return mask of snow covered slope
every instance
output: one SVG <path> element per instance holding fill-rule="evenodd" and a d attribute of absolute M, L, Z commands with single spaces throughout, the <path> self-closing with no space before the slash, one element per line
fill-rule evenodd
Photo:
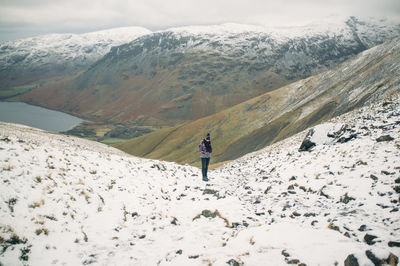
<path fill-rule="evenodd" d="M 62 75 L 69 74 L 74 71 L 82 70 L 106 54 L 112 46 L 120 45 L 131 41 L 138 37 L 151 33 L 149 30 L 139 27 L 126 27 L 94 32 L 83 34 L 53 34 L 40 36 L 3 43 L 0 46 L 0 76 L 2 80 L 2 87 L 12 83 L 13 80 L 21 79 L 21 81 L 29 82 L 28 78 L 38 80 L 38 77 L 28 73 L 33 71 L 35 75 L 40 75 L 44 77 L 51 77 L 51 74 Z M 28 75 L 32 75 L 31 77 L 25 77 Z"/>
<path fill-rule="evenodd" d="M 119 151 L 95 142 L 50 133 L 18 125 L 0 123 L 0 262 L 4 265 L 88 265 L 241 265 L 282 265 L 303 263 L 307 265 L 342 265 L 357 260 L 358 265 L 373 265 L 373 261 L 394 261 L 400 256 L 400 197 L 400 96 L 379 103 L 357 110 L 315 128 L 312 140 L 317 144 L 309 151 L 300 153 L 299 148 L 308 130 L 255 153 L 249 154 L 209 173 L 211 182 L 202 183 L 199 170 L 189 166 L 132 157 Z"/>

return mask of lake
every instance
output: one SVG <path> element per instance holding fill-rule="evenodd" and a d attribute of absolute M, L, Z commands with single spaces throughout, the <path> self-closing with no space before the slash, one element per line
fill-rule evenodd
<path fill-rule="evenodd" d="M 68 114 L 39 107 L 20 102 L 0 102 L 0 121 L 21 124 L 53 132 L 59 132 L 66 131 L 80 124 L 83 120 L 79 118 L 72 116 Z"/>

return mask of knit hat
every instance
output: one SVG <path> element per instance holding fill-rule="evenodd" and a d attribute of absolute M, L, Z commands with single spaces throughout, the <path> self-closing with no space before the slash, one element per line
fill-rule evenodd
<path fill-rule="evenodd" d="M 210 138 L 210 133 L 207 133 L 206 138 L 207 139 L 209 140 Z"/>

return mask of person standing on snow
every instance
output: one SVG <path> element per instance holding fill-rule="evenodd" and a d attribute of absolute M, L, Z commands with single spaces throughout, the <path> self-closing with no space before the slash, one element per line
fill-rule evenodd
<path fill-rule="evenodd" d="M 210 137 L 210 133 L 207 133 L 206 138 L 202 140 L 199 146 L 198 150 L 199 150 L 202 163 L 202 177 L 203 181 L 207 181 L 209 180 L 207 176 L 208 168 L 212 151 L 212 147 Z"/>

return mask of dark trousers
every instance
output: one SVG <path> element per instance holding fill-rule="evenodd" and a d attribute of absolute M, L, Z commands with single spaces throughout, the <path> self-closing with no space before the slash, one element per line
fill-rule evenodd
<path fill-rule="evenodd" d="M 201 158 L 202 162 L 202 173 L 203 179 L 207 177 L 207 173 L 210 160 L 210 158 Z"/>

